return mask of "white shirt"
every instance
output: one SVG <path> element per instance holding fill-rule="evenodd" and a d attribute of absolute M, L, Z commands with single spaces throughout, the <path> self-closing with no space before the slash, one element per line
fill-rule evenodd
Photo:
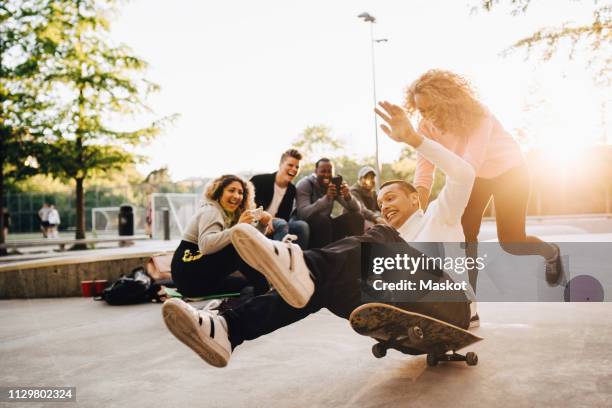
<path fill-rule="evenodd" d="M 50 208 L 46 207 L 47 208 L 43 207 L 39 210 L 38 214 L 42 222 L 43 221 L 48 221 L 48 217 L 50 210 Z"/>
<path fill-rule="evenodd" d="M 475 172 L 473 168 L 468 162 L 435 141 L 425 138 L 416 151 L 444 172 L 446 176 L 446 181 L 437 198 L 431 202 L 425 213 L 420 209 L 410 216 L 398 230 L 401 237 L 413 247 L 430 256 L 440 256 L 457 258 L 465 256 L 465 251 L 457 244 L 449 244 L 441 246 L 419 245 L 418 242 L 456 243 L 465 241 L 461 220 L 464 211 L 470 197 L 475 178 Z M 467 272 L 460 275 L 451 270 L 445 270 L 450 277 L 456 282 L 463 281 L 469 282 Z M 476 297 L 468 284 L 467 296 L 472 300 Z M 432 250 L 438 253 L 432 254 Z"/>
<path fill-rule="evenodd" d="M 419 210 L 412 214 L 398 230 L 401 237 L 409 243 L 414 242 L 464 242 L 464 235 L 461 220 L 464 211 L 469 199 L 475 178 L 475 172 L 471 165 L 460 157 L 433 140 L 425 138 L 416 151 L 444 172 L 446 176 L 446 182 L 438 197 L 429 204 L 426 212 Z"/>
<path fill-rule="evenodd" d="M 287 187 L 283 188 L 274 183 L 274 192 L 272 200 L 270 204 L 266 210 L 272 217 L 275 217 L 286 191 Z"/>
<path fill-rule="evenodd" d="M 474 170 L 470 164 L 440 144 L 424 137 L 422 144 L 415 150 L 445 173 L 446 177 L 446 183 L 437 198 L 430 203 L 426 212 L 419 210 L 410 216 L 398 230 L 401 237 L 407 242 L 461 242 L 465 240 L 461 223 L 461 217 L 470 197 L 476 176 Z"/>
<path fill-rule="evenodd" d="M 48 219 L 49 224 L 54 225 L 59 225 L 60 223 L 60 217 L 59 213 L 56 208 L 55 210 L 54 208 L 49 210 Z"/>

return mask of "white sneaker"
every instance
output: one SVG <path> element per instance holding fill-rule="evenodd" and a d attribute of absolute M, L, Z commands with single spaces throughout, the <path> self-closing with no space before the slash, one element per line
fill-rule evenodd
<path fill-rule="evenodd" d="M 206 362 L 216 367 L 223 367 L 228 364 L 231 354 L 231 345 L 227 333 L 226 324 L 218 314 L 206 309 L 199 311 L 182 300 L 176 298 L 172 298 L 164 302 L 162 309 L 162 314 L 166 325 L 175 337 L 196 352 Z"/>
<path fill-rule="evenodd" d="M 296 308 L 303 308 L 308 302 L 314 292 L 314 283 L 310 275 L 310 271 L 305 263 L 302 251 L 298 245 L 270 240 L 249 224 L 242 223 L 232 227 L 231 240 L 237 252 L 246 263 L 263 274 L 286 302 Z"/>

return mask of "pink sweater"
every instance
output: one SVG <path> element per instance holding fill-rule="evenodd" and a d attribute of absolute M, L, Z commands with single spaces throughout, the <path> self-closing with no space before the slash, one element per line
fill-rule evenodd
<path fill-rule="evenodd" d="M 500 123 L 491 113 L 487 111 L 487 115 L 476 130 L 467 138 L 458 137 L 449 132 L 443 134 L 429 122 L 424 120 L 420 122 L 418 131 L 424 136 L 438 142 L 464 159 L 473 167 L 476 173 L 476 177 L 489 179 L 497 176 L 524 163 L 524 157 L 516 140 L 504 129 Z M 420 154 L 417 154 L 417 161 L 413 184 L 417 187 L 431 188 L 435 166 Z"/>

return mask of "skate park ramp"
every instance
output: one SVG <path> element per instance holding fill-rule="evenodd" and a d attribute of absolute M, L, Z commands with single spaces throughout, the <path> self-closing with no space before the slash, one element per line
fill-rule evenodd
<path fill-rule="evenodd" d="M 243 344 L 236 349 L 228 367 L 220 369 L 209 366 L 192 351 L 174 338 L 163 323 L 160 304 L 113 306 L 87 298 L 0 299 L 0 360 L 3 368 L 0 372 L 0 385 L 5 386 L 75 386 L 78 407 L 148 407 L 158 405 L 198 407 L 433 407 L 540 407 L 605 407 L 612 399 L 612 349 L 608 346 L 612 335 L 612 303 L 513 302 L 478 303 L 481 327 L 474 331 L 485 340 L 461 351 L 476 351 L 479 357 L 478 366 L 470 367 L 463 363 L 441 363 L 436 367 L 428 367 L 424 356 L 407 356 L 391 349 L 383 360 L 374 358 L 370 350 L 374 340 L 354 333 L 347 322 L 324 310 L 261 338 Z M 610 235 L 582 234 L 580 240 L 600 241 Z M 565 235 L 568 240 L 578 240 L 577 236 Z M 41 403 L 27 406 L 49 406 Z"/>
<path fill-rule="evenodd" d="M 363 407 L 476 407 L 509 406 L 604 407 L 612 397 L 612 352 L 610 348 L 612 305 L 607 303 L 482 303 L 478 307 L 483 325 L 474 332 L 486 339 L 468 349 L 479 353 L 479 364 L 473 368 L 461 363 L 441 363 L 436 367 L 427 367 L 424 356 L 408 356 L 392 350 L 380 361 L 370 354 L 372 340 L 354 333 L 347 322 L 324 310 L 304 320 L 238 347 L 228 367 L 221 369 L 208 366 L 193 352 L 173 337 L 163 323 L 159 304 L 113 307 L 84 298 L 0 300 L 0 359 L 4 362 L 0 380 L 1 385 L 38 386 L 76 386 L 78 407 L 150 407 L 163 401 L 170 406 L 209 407 L 285 407 L 290 406 Z"/>

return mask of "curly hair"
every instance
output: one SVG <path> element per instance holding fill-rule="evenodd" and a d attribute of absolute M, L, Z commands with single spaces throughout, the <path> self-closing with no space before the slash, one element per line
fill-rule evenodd
<path fill-rule="evenodd" d="M 476 94 L 469 83 L 464 77 L 449 71 L 434 69 L 423 74 L 406 89 L 405 106 L 408 112 L 414 116 L 418 111 L 424 119 L 428 120 L 442 132 L 451 132 L 465 138 L 476 129 L 485 114 L 485 109 L 476 98 Z M 415 99 L 416 95 L 426 96 L 432 105 L 423 112 L 417 108 Z"/>
<path fill-rule="evenodd" d="M 211 181 L 204 190 L 203 198 L 208 200 L 215 201 L 219 203 L 223 194 L 224 189 L 233 182 L 240 182 L 244 192 L 243 199 L 236 211 L 232 214 L 228 214 L 230 217 L 230 225 L 234 225 L 238 220 L 243 212 L 246 210 L 255 208 L 254 199 L 254 186 L 250 181 L 246 181 L 240 177 L 235 175 L 223 175 Z"/>

